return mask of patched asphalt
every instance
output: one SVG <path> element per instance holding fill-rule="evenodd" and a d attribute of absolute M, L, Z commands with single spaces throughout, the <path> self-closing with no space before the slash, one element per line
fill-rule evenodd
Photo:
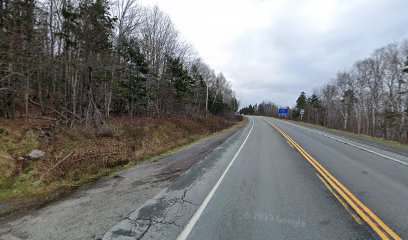
<path fill-rule="evenodd" d="M 323 183 L 316 174 L 314 170 L 302 156 L 286 142 L 286 140 L 261 117 L 249 117 L 254 124 L 253 130 L 243 148 L 189 234 L 188 239 L 373 239 L 378 238 L 365 223 L 358 223 Z M 103 239 L 176 239 L 186 226 L 224 171 L 250 131 L 251 125 L 249 124 L 194 166 L 166 189 L 157 195 L 112 228 L 104 235 Z M 314 139 L 308 139 L 312 145 Z"/>
<path fill-rule="evenodd" d="M 118 173 L 82 187 L 70 196 L 38 210 L 14 219 L 5 220 L 0 223 L 0 240 L 36 239 L 40 240 L 47 239 L 99 239 L 113 226 L 124 219 L 150 199 L 165 189 L 181 175 L 213 151 L 240 129 L 235 127 L 209 137 L 166 155 L 150 160 Z"/>
<path fill-rule="evenodd" d="M 402 238 L 408 238 L 408 167 L 362 149 L 367 149 L 404 161 L 408 161 L 405 155 L 333 134 L 324 136 L 318 130 L 271 118 L 249 117 L 249 122 L 238 130 L 218 137 L 205 140 L 154 162 L 145 163 L 101 182 L 101 190 L 93 187 L 78 193 L 77 198 L 51 206 L 51 217 L 47 217 L 47 209 L 26 220 L 22 219 L 7 226 L 11 230 L 5 234 L 20 239 L 83 239 L 102 238 L 106 240 L 115 239 L 177 239 L 219 179 L 239 149 L 243 147 L 190 232 L 187 239 L 379 239 L 364 221 L 357 221 L 336 198 L 319 178 L 314 169 L 268 122 L 272 122 L 285 132 L 319 162 Z M 87 228 L 99 233 L 91 235 Z M 5 232 L 8 228 L 0 228 L 0 234 Z M 35 235 L 36 226 L 41 234 Z M 61 211 L 60 220 L 56 211 Z M 58 227 L 62 227 L 63 231 L 58 231 Z M 47 228 L 47 223 L 53 227 Z"/>

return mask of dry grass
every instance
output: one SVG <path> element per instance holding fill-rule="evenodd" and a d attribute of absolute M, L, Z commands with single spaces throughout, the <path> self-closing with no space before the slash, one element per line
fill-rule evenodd
<path fill-rule="evenodd" d="M 193 119 L 185 117 L 167 116 L 159 119 L 146 117 L 140 118 L 112 118 L 109 122 L 109 126 L 104 126 L 105 129 L 81 126 L 73 128 L 57 125 L 53 122 L 35 121 L 26 122 L 22 121 L 14 122 L 2 120 L 0 124 L 0 139 L 2 143 L 0 149 L 0 200 L 30 196 L 45 196 L 59 189 L 68 189 L 96 179 L 128 166 L 186 144 L 217 131 L 233 126 L 235 123 L 219 117 L 213 117 L 209 119 Z M 47 153 L 45 157 L 37 161 L 24 160 L 20 162 L 15 160 L 20 156 L 24 156 L 35 147 Z"/>

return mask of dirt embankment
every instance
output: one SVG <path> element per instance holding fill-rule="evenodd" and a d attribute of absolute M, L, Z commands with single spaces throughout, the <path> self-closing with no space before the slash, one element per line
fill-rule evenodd
<path fill-rule="evenodd" d="M 82 126 L 71 128 L 63 126 L 49 120 L 30 119 L 8 120 L 0 119 L 0 219 L 29 209 L 39 207 L 66 194 L 85 183 L 93 181 L 101 177 L 133 165 L 141 161 L 194 141 L 210 134 L 232 126 L 236 123 L 219 117 L 214 117 L 207 119 L 195 119 L 184 117 L 167 116 L 160 118 L 111 118 L 108 125 L 96 127 Z M 34 149 L 38 149 L 44 152 L 45 156 L 36 160 L 31 160 L 27 155 Z"/>

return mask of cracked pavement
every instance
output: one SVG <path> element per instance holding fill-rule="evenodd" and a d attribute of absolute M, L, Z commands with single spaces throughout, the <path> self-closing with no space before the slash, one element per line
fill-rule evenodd
<path fill-rule="evenodd" d="M 135 211 L 130 214 L 127 218 L 121 221 L 110 229 L 103 237 L 104 240 L 117 239 L 176 239 L 179 234 L 192 216 L 221 175 L 223 171 L 229 163 L 233 155 L 239 147 L 241 143 L 241 135 L 248 132 L 248 126 L 242 128 L 203 159 L 187 171 L 178 179 L 167 188 L 162 191 Z"/>
<path fill-rule="evenodd" d="M 405 224 L 407 215 L 398 209 L 406 209 L 406 168 L 366 151 L 334 140 L 275 119 L 255 117 L 250 117 L 246 125 L 215 140 L 213 137 L 159 159 L 145 163 L 111 177 L 87 188 L 66 200 L 44 209 L 38 213 L 8 223 L 0 228 L 0 239 L 101 239 L 106 240 L 177 239 L 182 231 L 181 239 L 266 239 L 274 238 L 281 239 L 377 239 L 377 235 L 367 224 L 355 215 L 321 178 L 307 159 L 294 148 L 268 121 L 272 121 L 290 135 L 320 162 L 364 202 L 404 237 L 406 236 Z M 396 172 L 401 178 L 393 178 Z M 373 182 L 382 187 L 376 188 Z M 395 205 L 401 208 L 391 208 Z"/>
<path fill-rule="evenodd" d="M 389 161 L 377 158 L 372 154 L 309 132 L 300 130 L 292 126 L 284 126 L 284 122 L 273 119 L 254 117 L 249 117 L 251 122 L 183 174 L 173 183 L 113 227 L 103 236 L 103 240 L 168 239 L 192 239 L 196 240 L 217 239 L 376 239 L 377 235 L 362 221 L 357 220 L 350 210 L 343 204 L 320 179 L 308 161 L 285 140 L 267 121 L 271 121 L 278 124 L 304 145 L 321 161 L 340 177 L 353 171 L 358 165 L 347 164 L 351 161 L 369 161 L 362 169 L 375 168 L 375 161 L 394 170 L 398 167 Z M 352 188 L 360 184 L 379 180 L 374 177 L 368 178 L 358 172 L 346 179 L 340 179 Z M 401 207 L 405 206 L 400 196 L 396 196 Z M 400 232 L 404 233 L 404 225 L 399 222 Z M 361 191 L 354 191 L 363 199 L 365 198 Z M 372 193 L 377 189 L 370 188 Z M 381 200 L 381 196 L 373 200 Z M 405 170 L 398 168 L 401 173 Z M 344 170 L 336 173 L 337 169 Z M 352 181 L 359 178 L 359 182 Z M 401 186 L 394 183 L 396 187 Z"/>
<path fill-rule="evenodd" d="M 0 240 L 43 239 L 100 239 L 113 226 L 119 222 L 122 223 L 126 222 L 133 225 L 131 233 L 137 232 L 139 237 L 148 236 L 159 225 L 178 228 L 177 212 L 182 208 L 188 209 L 195 205 L 194 199 L 190 199 L 189 189 L 192 182 L 183 178 L 185 172 L 191 172 L 191 166 L 201 165 L 205 168 L 210 166 L 206 164 L 201 164 L 202 159 L 214 153 L 232 136 L 242 128 L 235 127 L 209 137 L 166 155 L 142 163 L 123 171 L 101 179 L 95 183 L 82 186 L 70 196 L 53 203 L 41 209 L 13 219 L 6 219 L 0 223 Z M 157 204 L 152 209 L 156 214 L 154 218 L 148 217 L 149 205 L 154 200 Z M 206 170 L 201 168 L 193 171 L 200 176 Z M 142 209 L 138 213 L 140 217 L 136 214 L 135 209 Z M 128 239 L 138 239 L 133 236 Z M 174 187 L 169 187 L 172 182 Z M 173 183 L 177 178 L 177 184 Z M 123 231 L 124 240 L 126 235 Z"/>

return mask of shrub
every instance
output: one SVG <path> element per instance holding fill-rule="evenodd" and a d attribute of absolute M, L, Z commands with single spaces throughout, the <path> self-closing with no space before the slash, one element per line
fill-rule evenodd
<path fill-rule="evenodd" d="M 110 124 L 104 124 L 101 126 L 100 127 L 98 131 L 98 136 L 101 137 L 113 137 L 114 133 L 112 128 L 108 125 Z"/>
<path fill-rule="evenodd" d="M 123 136 L 124 138 L 128 138 L 130 142 L 130 147 L 132 151 L 134 151 L 142 146 L 143 138 L 144 140 L 145 135 L 143 127 L 132 124 L 123 124 L 122 126 Z"/>
<path fill-rule="evenodd" d="M 235 115 L 235 121 L 239 121 L 239 122 L 243 121 L 243 116 L 241 115 Z"/>

